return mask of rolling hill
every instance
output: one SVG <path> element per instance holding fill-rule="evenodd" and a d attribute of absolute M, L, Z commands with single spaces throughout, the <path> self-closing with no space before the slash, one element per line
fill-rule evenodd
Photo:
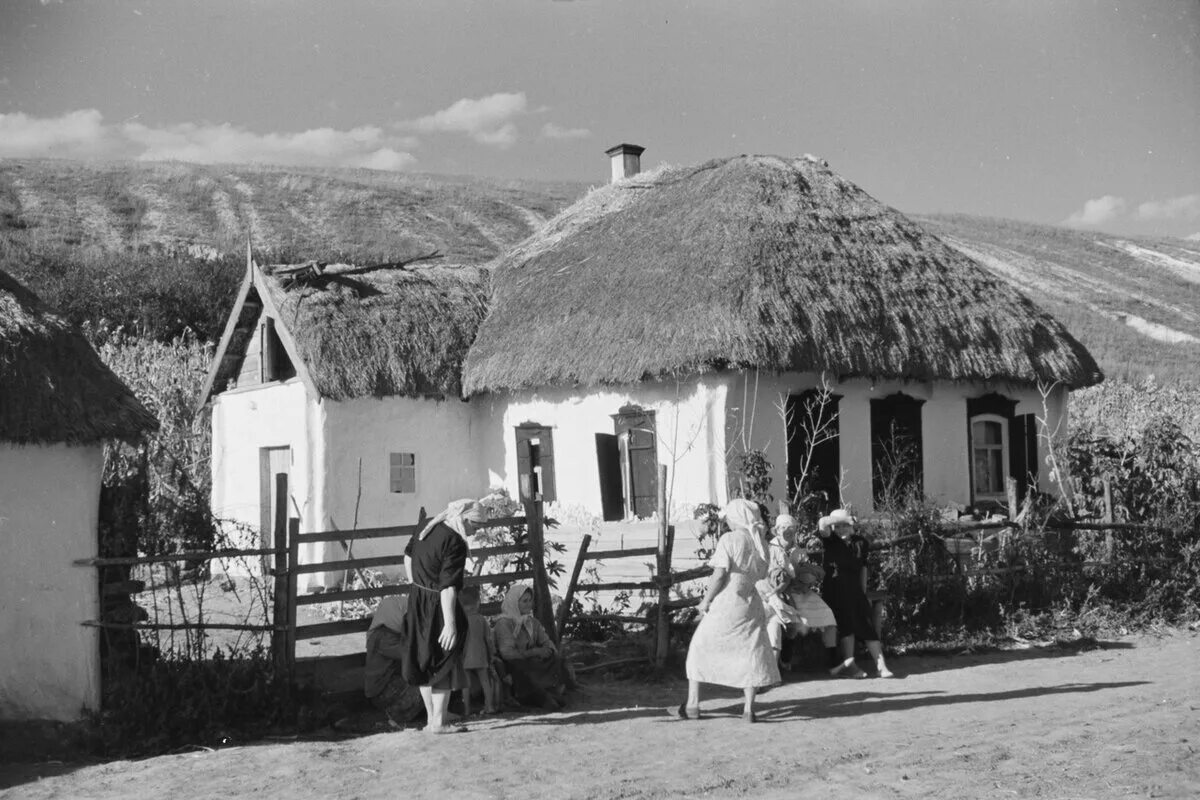
<path fill-rule="evenodd" d="M 83 261 L 85 254 L 147 252 L 199 256 L 242 252 L 249 231 L 256 250 L 289 260 L 338 258 L 361 263 L 440 251 L 446 263 L 484 263 L 524 237 L 588 190 L 583 183 L 547 183 L 355 170 L 147 163 L 94 163 L 48 160 L 1 160 L 0 165 L 0 253 L 8 264 L 31 255 Z M 1165 381 L 1200 379 L 1200 242 L 1168 238 L 1146 239 L 965 215 L 913 215 L 918 222 L 1056 315 L 1091 350 L 1109 377 L 1139 378 L 1152 374 Z M 38 277 L 26 275 L 36 290 Z"/>

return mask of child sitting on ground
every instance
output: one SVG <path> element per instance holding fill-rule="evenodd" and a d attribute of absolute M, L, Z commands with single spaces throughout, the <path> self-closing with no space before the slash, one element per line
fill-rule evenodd
<path fill-rule="evenodd" d="M 463 652 L 463 665 L 468 677 L 468 685 L 463 690 L 464 715 L 472 715 L 472 697 L 477 689 L 482 692 L 484 703 L 483 713 L 488 714 L 498 713 L 498 677 L 493 666 L 493 661 L 496 657 L 496 649 L 491 628 L 488 622 L 480 613 L 480 594 L 477 585 L 463 588 L 460 600 L 469 622 Z"/>

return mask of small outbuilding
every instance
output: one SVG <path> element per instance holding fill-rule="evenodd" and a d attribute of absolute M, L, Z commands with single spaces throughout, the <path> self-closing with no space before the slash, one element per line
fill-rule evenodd
<path fill-rule="evenodd" d="M 108 440 L 132 439 L 158 427 L 155 419 L 70 324 L 47 309 L 36 296 L 0 270 L 0 643 L 0 720 L 75 720 L 87 709 L 98 709 L 100 694 L 99 632 L 80 623 L 99 616 L 99 579 L 94 569 L 73 566 L 73 561 L 97 556 L 99 499 L 103 470 L 103 443 Z"/>

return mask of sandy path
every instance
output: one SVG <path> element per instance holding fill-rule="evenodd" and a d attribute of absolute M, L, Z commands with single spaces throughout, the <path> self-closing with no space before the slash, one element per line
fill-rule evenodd
<path fill-rule="evenodd" d="M 762 698 L 760 724 L 751 726 L 738 719 L 739 701 L 728 691 L 703 703 L 709 718 L 694 722 L 672 722 L 661 709 L 681 697 L 681 682 L 631 686 L 621 683 L 593 682 L 580 709 L 546 716 L 511 716 L 474 724 L 468 734 L 436 737 L 417 732 L 384 733 L 346 740 L 275 743 L 85 767 L 0 792 L 4 798 L 232 797 L 343 798 L 447 797 L 468 798 L 538 797 L 575 798 L 734 796 L 793 798 L 813 792 L 818 796 L 928 798 L 1021 797 L 1057 798 L 1200 797 L 1200 683 L 1194 672 L 1200 636 L 1183 631 L 1163 638 L 1139 637 L 1081 653 L 1033 650 L 949 658 L 899 658 L 893 662 L 902 680 L 805 680 L 774 689 Z"/>

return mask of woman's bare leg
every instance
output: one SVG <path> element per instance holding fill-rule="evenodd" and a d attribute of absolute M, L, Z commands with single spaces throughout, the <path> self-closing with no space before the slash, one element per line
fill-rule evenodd
<path fill-rule="evenodd" d="M 750 722 L 755 722 L 754 703 L 757 691 L 756 687 L 748 687 L 744 689 L 744 704 L 743 719 Z"/>
<path fill-rule="evenodd" d="M 700 681 L 689 680 L 688 685 L 688 691 L 686 705 L 687 709 L 698 709 L 700 701 Z"/>
<path fill-rule="evenodd" d="M 887 678 L 893 677 L 893 673 L 887 668 L 882 651 L 881 641 L 875 640 L 867 640 L 865 645 L 870 655 L 873 657 L 877 671 L 878 677 Z"/>

